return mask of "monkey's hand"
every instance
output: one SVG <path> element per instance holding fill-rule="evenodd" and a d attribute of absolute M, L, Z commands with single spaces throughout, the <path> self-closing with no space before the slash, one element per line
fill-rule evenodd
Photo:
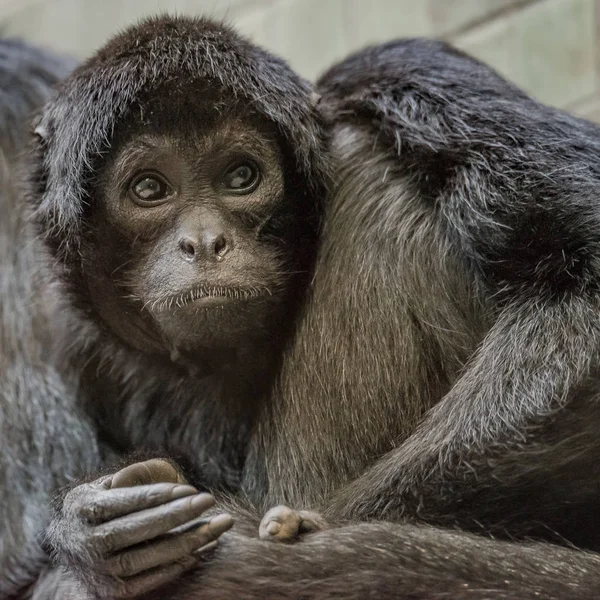
<path fill-rule="evenodd" d="M 286 506 L 281 505 L 273 508 L 268 511 L 263 518 L 259 526 L 259 535 L 260 539 L 276 542 L 291 542 L 295 541 L 303 534 L 325 529 L 327 525 L 324 519 L 317 513 L 306 511 L 296 511 Z"/>
<path fill-rule="evenodd" d="M 98 598 L 125 599 L 145 594 L 174 579 L 198 562 L 202 553 L 215 547 L 218 537 L 233 525 L 230 515 L 222 514 L 210 519 L 200 519 L 201 515 L 215 503 L 213 497 L 205 493 L 198 494 L 196 489 L 188 484 L 175 467 L 165 460 L 155 459 L 131 465 L 116 473 L 74 488 L 65 497 L 59 514 L 50 525 L 47 537 L 56 559 L 82 581 Z"/>

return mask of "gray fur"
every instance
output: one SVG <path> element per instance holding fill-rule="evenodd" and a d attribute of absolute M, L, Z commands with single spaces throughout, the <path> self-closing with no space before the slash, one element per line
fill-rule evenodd
<path fill-rule="evenodd" d="M 47 99 L 54 84 L 68 75 L 75 65 L 75 61 L 66 57 L 58 56 L 26 44 L 18 40 L 0 39 L 0 147 L 6 158 L 23 147 L 29 123 L 27 117 Z"/>
<path fill-rule="evenodd" d="M 73 401 L 75 387 L 60 374 L 62 367 L 60 357 L 54 354 L 52 339 L 60 329 L 56 317 L 60 312 L 54 286 L 49 282 L 42 269 L 45 253 L 33 240 L 35 236 L 14 164 L 16 157 L 28 139 L 28 115 L 52 94 L 51 86 L 68 73 L 73 63 L 16 42 L 1 40 L 0 45 L 0 146 L 5 158 L 0 157 L 0 299 L 0 437 L 3 447 L 0 465 L 0 487 L 2 494 L 0 505 L 0 598 L 6 598 L 34 582 L 47 559 L 38 536 L 41 523 L 49 521 L 51 510 L 48 497 L 59 487 L 70 482 L 84 470 L 97 468 L 96 449 L 92 427 Z"/>

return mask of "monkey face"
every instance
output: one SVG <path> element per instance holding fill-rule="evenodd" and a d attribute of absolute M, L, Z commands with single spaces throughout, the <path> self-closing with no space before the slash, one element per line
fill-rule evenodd
<path fill-rule="evenodd" d="M 114 143 L 110 157 L 98 170 L 95 196 L 84 247 L 85 275 L 94 305 L 105 324 L 126 342 L 142 350 L 174 352 L 188 356 L 234 351 L 257 337 L 280 316 L 290 272 L 294 272 L 299 225 L 294 216 L 295 202 L 286 186 L 285 159 L 274 127 L 259 118 L 220 112 L 217 119 L 196 110 L 194 119 L 180 113 L 174 120 L 171 107 L 169 120 L 161 108 L 143 109 L 153 115 L 125 127 Z"/>

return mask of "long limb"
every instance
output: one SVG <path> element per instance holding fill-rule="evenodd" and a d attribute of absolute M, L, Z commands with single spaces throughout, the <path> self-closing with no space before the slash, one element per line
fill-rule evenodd
<path fill-rule="evenodd" d="M 536 443 L 536 432 L 548 416 L 582 409 L 568 399 L 597 364 L 600 333 L 597 256 L 599 220 L 590 200 L 600 187 L 598 132 L 596 127 L 536 103 L 481 64 L 440 44 L 420 41 L 391 44 L 360 53 L 331 70 L 322 81 L 324 109 L 336 124 L 334 140 L 348 134 L 341 127 L 353 122 L 363 133 L 371 128 L 372 152 L 396 153 L 396 170 L 425 206 L 434 206 L 426 218 L 439 223 L 448 243 L 474 281 L 492 325 L 456 383 L 425 418 L 414 434 L 335 498 L 327 514 L 334 518 L 416 515 L 438 522 L 461 522 L 522 533 L 559 523 L 566 505 L 591 505 L 600 490 L 587 483 L 585 499 L 568 482 L 597 479 L 595 468 L 582 474 L 596 444 L 569 452 L 564 445 L 580 433 L 575 426 L 594 427 L 570 416 L 572 429 L 558 429 Z M 595 396 L 587 398 L 586 414 L 595 418 Z M 525 506 L 516 508 L 525 486 L 532 494 Z M 553 506 L 546 497 L 554 484 L 558 502 Z M 388 139 L 388 150 L 375 149 L 375 140 Z M 427 301 L 444 304 L 453 299 L 436 296 Z M 364 126 L 364 115 L 371 115 L 376 125 Z M 562 467 L 567 461 L 574 467 L 569 475 Z M 437 277 L 445 280 L 443 264 Z M 387 179 L 399 178 L 393 169 Z M 503 460 L 514 469 L 511 476 Z M 496 503 L 496 515 L 488 506 Z"/>
<path fill-rule="evenodd" d="M 72 409 L 66 407 L 60 382 L 52 380 L 53 375 L 42 370 L 34 371 L 29 364 L 23 371 L 2 369 L 2 387 L 0 391 L 0 435 L 3 441 L 2 459 L 0 463 L 0 488 L 3 500 L 0 507 L 0 520 L 2 527 L 0 534 L 0 597 L 8 597 L 34 582 L 42 567 L 48 563 L 48 558 L 41 545 L 41 535 L 50 518 L 51 497 L 57 488 L 67 483 L 87 468 L 95 468 L 97 459 L 91 431 Z"/>
<path fill-rule="evenodd" d="M 466 600 L 474 598 L 493 600 L 588 600 L 596 595 L 600 585 L 600 559 L 595 555 L 545 544 L 516 544 L 491 540 L 468 534 L 424 527 L 383 523 L 372 523 L 348 526 L 315 533 L 295 545 L 274 544 L 232 533 L 223 535 L 223 541 L 214 559 L 207 562 L 169 596 L 174 599 L 218 600 L 229 597 L 250 600 L 269 598 L 292 598 L 300 600 L 391 598 L 410 600 Z"/>

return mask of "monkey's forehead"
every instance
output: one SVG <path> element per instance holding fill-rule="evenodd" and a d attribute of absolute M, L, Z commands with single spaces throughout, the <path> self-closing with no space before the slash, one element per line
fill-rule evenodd
<path fill-rule="evenodd" d="M 299 175 L 305 178 L 308 187 L 320 194 L 327 179 L 323 127 L 311 99 L 312 87 L 291 70 L 285 62 L 249 42 L 221 23 L 207 19 L 163 16 L 146 20 L 114 37 L 94 56 L 78 68 L 63 84 L 54 99 L 47 103 L 37 129 L 45 134 L 38 151 L 45 177 L 45 189 L 37 199 L 38 214 L 42 220 L 60 224 L 63 235 L 80 222 L 86 202 L 84 183 L 89 178 L 91 166 L 108 147 L 116 125 L 140 99 L 165 90 L 165 83 L 171 83 L 182 94 L 188 87 L 191 95 L 202 85 L 219 89 L 222 95 L 249 104 L 255 112 L 274 124 L 293 153 Z"/>

